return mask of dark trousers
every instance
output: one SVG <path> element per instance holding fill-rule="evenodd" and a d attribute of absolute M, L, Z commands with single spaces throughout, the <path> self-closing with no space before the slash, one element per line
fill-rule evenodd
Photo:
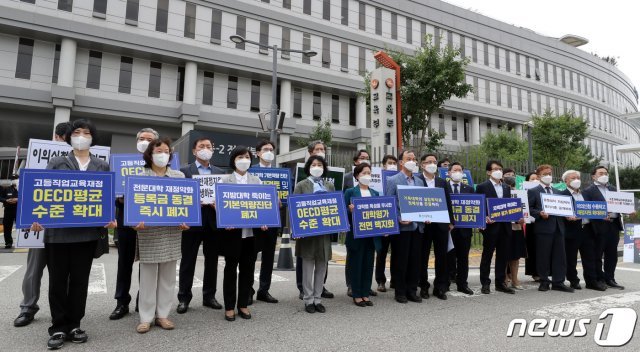
<path fill-rule="evenodd" d="M 565 277 L 567 270 L 565 246 L 564 247 L 565 242 L 564 235 L 558 232 L 550 234 L 536 234 L 536 238 L 537 244 L 536 249 L 537 253 L 537 270 L 541 283 L 550 283 L 554 285 L 560 285 L 564 283 Z M 548 279 L 551 273 L 551 281 Z"/>
<path fill-rule="evenodd" d="M 118 242 L 117 246 L 118 252 L 118 265 L 116 282 L 115 297 L 119 304 L 127 306 L 131 300 L 130 290 L 131 286 L 133 263 L 134 265 L 137 236 L 137 232 L 133 229 L 129 227 L 119 227 L 115 230 L 118 236 Z"/>
<path fill-rule="evenodd" d="M 254 280 L 255 260 L 254 238 L 250 237 L 242 239 L 241 234 L 242 230 L 230 230 L 223 236 L 225 263 L 223 285 L 223 290 L 225 310 L 233 310 L 237 304 L 237 308 L 247 308 L 251 287 Z"/>
<path fill-rule="evenodd" d="M 582 234 L 574 238 L 565 238 L 565 245 L 567 268 L 566 279 L 572 283 L 579 283 L 580 281 L 577 271 L 577 255 L 579 251 L 583 269 L 583 276 L 586 283 L 592 283 L 597 280 L 594 242 L 592 232 L 589 230 L 585 230 Z M 583 228 L 587 229 L 588 227 Z"/>
<path fill-rule="evenodd" d="M 17 210 L 5 207 L 4 215 L 2 225 L 3 223 L 4 233 L 5 246 L 13 246 L 13 240 L 12 236 L 13 226 L 16 216 L 16 211 Z"/>
<path fill-rule="evenodd" d="M 350 266 L 350 255 L 348 250 L 346 255 L 345 262 L 345 281 L 346 285 L 348 288 L 352 287 L 351 283 L 351 279 L 350 277 L 351 273 Z"/>
<path fill-rule="evenodd" d="M 448 253 L 450 257 L 453 251 L 453 270 L 449 268 L 450 276 L 452 272 L 455 277 L 456 283 L 458 288 L 464 287 L 468 286 L 469 258 L 469 253 L 471 245 L 471 236 L 458 234 L 455 228 L 452 232 L 452 239 L 455 249 Z"/>
<path fill-rule="evenodd" d="M 615 271 L 617 263 L 617 249 L 619 241 L 619 231 L 611 226 L 611 231 L 604 233 L 599 233 L 595 235 L 595 257 L 596 273 L 598 281 L 606 281 L 615 280 Z M 603 261 L 603 256 L 604 258 L 604 264 Z"/>
<path fill-rule="evenodd" d="M 88 291 L 89 278 L 95 250 L 97 245 L 97 240 L 88 242 L 68 243 L 46 243 L 47 253 L 47 264 L 49 275 L 49 302 L 52 320 L 52 326 L 48 328 L 50 335 L 60 332 L 67 333 L 76 328 L 80 327 L 80 323 L 85 314 L 86 303 Z"/>
<path fill-rule="evenodd" d="M 303 294 L 302 277 L 302 268 L 303 262 L 302 257 L 296 257 L 296 285 L 301 294 L 302 292 Z M 326 270 L 324 279 L 324 283 L 326 283 L 327 278 L 328 274 L 328 270 Z M 327 288 L 323 288 L 323 290 L 325 289 Z"/>
<path fill-rule="evenodd" d="M 215 298 L 217 283 L 218 255 L 221 253 L 221 237 L 218 233 L 214 233 L 209 229 L 203 227 L 199 227 L 195 229 L 183 232 L 181 240 L 181 247 L 182 255 L 179 272 L 179 280 L 178 301 L 183 302 L 190 303 L 193 296 L 192 289 L 198 252 L 201 243 L 203 247 L 204 263 L 203 286 L 203 300 L 206 301 Z"/>
<path fill-rule="evenodd" d="M 256 236 L 255 240 L 256 248 L 256 252 L 261 252 L 261 265 L 260 269 L 258 294 L 265 294 L 269 291 L 271 284 L 274 261 L 275 251 L 278 236 L 278 232 L 273 230 L 266 231 L 256 231 Z"/>
<path fill-rule="evenodd" d="M 536 251 L 536 235 L 534 231 L 534 223 L 526 225 L 525 235 L 527 237 L 525 238 L 528 257 L 525 260 L 525 275 L 534 276 L 538 276 L 537 270 Z"/>
<path fill-rule="evenodd" d="M 386 260 L 390 245 L 392 236 L 384 236 L 380 238 L 382 243 L 381 249 L 376 253 L 375 272 L 375 279 L 378 284 L 385 284 L 387 280 L 385 274 L 386 264 Z"/>
<path fill-rule="evenodd" d="M 349 275 L 353 298 L 369 297 L 371 290 L 371 286 L 373 275 L 374 260 L 375 246 L 372 238 L 365 238 L 363 239 L 355 239 L 355 241 L 359 242 L 352 246 L 347 246 L 347 252 L 350 259 L 350 265 L 348 270 L 344 270 L 350 274 Z"/>
<path fill-rule="evenodd" d="M 422 236 L 417 229 L 413 231 L 402 231 L 397 235 L 392 236 L 391 241 L 391 245 L 393 256 L 391 271 L 395 287 L 395 296 L 398 297 L 416 294 L 421 272 L 422 262 Z"/>
<path fill-rule="evenodd" d="M 496 256 L 495 265 L 495 285 L 503 285 L 506 277 L 506 264 L 507 266 L 506 254 L 508 246 L 507 231 L 489 232 L 485 231 L 483 234 L 483 248 L 480 266 L 480 281 L 483 286 L 491 284 L 490 275 L 490 270 L 494 252 Z"/>
<path fill-rule="evenodd" d="M 444 292 L 448 291 L 449 282 L 449 278 L 447 266 L 448 232 L 440 229 L 438 224 L 432 223 L 425 226 L 422 242 L 422 251 L 420 285 L 421 289 L 426 290 L 430 287 L 428 280 L 428 264 L 432 245 L 433 245 L 435 258 L 435 270 L 434 289 Z"/>

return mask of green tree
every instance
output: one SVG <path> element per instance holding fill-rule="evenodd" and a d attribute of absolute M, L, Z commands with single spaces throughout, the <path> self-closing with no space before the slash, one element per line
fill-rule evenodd
<path fill-rule="evenodd" d="M 297 143 L 302 146 L 306 146 L 313 141 L 320 140 L 325 143 L 326 146 L 330 146 L 332 141 L 331 119 L 327 119 L 323 121 L 322 120 L 318 121 L 316 125 L 309 134 L 307 138 L 297 138 Z"/>
<path fill-rule="evenodd" d="M 515 130 L 508 130 L 505 126 L 496 132 L 490 132 L 484 135 L 483 139 L 480 145 L 480 149 L 488 158 L 496 158 L 500 160 L 527 160 L 528 156 L 528 142 L 523 139 Z"/>
<path fill-rule="evenodd" d="M 594 162 L 594 158 L 588 146 L 584 145 L 585 138 L 589 136 L 587 122 L 581 117 L 576 116 L 572 111 L 560 115 L 554 114 L 551 110 L 547 110 L 543 115 L 538 115 L 534 114 L 532 119 L 534 126 L 532 130 L 532 134 L 534 158 L 535 164 L 548 164 L 559 167 L 563 169 L 569 168 L 583 170 L 588 165 Z"/>
<path fill-rule="evenodd" d="M 619 168 L 619 175 L 620 185 L 621 189 L 640 189 L 640 167 L 630 168 Z M 615 182 L 615 178 L 613 175 L 613 170 L 610 170 L 611 177 L 611 182 Z"/>

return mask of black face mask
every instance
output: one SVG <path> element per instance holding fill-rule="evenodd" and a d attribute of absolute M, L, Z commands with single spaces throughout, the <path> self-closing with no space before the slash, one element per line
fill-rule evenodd
<path fill-rule="evenodd" d="M 515 186 L 516 181 L 515 177 L 507 176 L 509 177 L 503 177 L 503 179 L 504 183 L 511 187 Z"/>

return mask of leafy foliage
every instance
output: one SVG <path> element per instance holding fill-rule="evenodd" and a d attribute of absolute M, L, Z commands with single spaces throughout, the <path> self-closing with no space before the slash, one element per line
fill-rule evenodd
<path fill-rule="evenodd" d="M 528 142 L 520 137 L 517 132 L 513 130 L 508 130 L 505 126 L 496 132 L 490 132 L 485 135 L 480 145 L 481 150 L 488 158 L 495 158 L 499 160 L 526 160 L 528 157 Z"/>

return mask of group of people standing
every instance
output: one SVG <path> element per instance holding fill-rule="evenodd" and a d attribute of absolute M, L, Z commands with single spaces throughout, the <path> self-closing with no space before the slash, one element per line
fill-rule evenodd
<path fill-rule="evenodd" d="M 34 223 L 31 230 L 45 232 L 45 249 L 30 249 L 22 288 L 24 296 L 15 326 L 25 326 L 32 322 L 37 311 L 42 273 L 47 266 L 49 274 L 49 301 L 52 319 L 48 348 L 57 350 L 67 341 L 84 343 L 89 338 L 80 325 L 85 311 L 91 265 L 107 229 L 115 229 L 118 249 L 118 268 L 115 297 L 117 304 L 109 318 L 116 321 L 129 314 L 131 282 L 134 262 L 139 261 L 139 290 L 134 308 L 139 314 L 138 333 L 147 333 L 154 324 L 168 331 L 176 327 L 169 317 L 174 300 L 177 263 L 180 259 L 176 313 L 185 315 L 190 309 L 195 268 L 200 244 L 204 253 L 203 306 L 217 310 L 223 307 L 216 299 L 218 256 L 225 258 L 223 288 L 224 318 L 228 321 L 253 318 L 249 309 L 255 293 L 257 301 L 279 303 L 269 292 L 279 229 L 264 226 L 252 229 L 217 228 L 215 204 L 201 204 L 202 226 L 147 226 L 142 222 L 133 227 L 123 226 L 124 203 L 122 198 L 116 198 L 116 219 L 101 227 L 50 229 Z M 475 294 L 467 282 L 472 229 L 456 228 L 451 208 L 450 194 L 478 193 L 490 198 L 511 198 L 513 170 L 504 170 L 499 160 L 488 161 L 486 168 L 487 179 L 474 189 L 462 182 L 464 166 L 457 162 L 438 161 L 436 154 L 425 154 L 418 159 L 415 152 L 406 149 L 397 156 L 387 155 L 382 160 L 383 169 L 400 171 L 386 181 L 385 196 L 396 196 L 400 185 L 442 188 L 448 201 L 449 223 L 412 222 L 400 220 L 400 234 L 356 240 L 350 230 L 346 236 L 347 258 L 345 273 L 347 292 L 357 307 L 374 306 L 371 297 L 387 290 L 386 259 L 391 248 L 389 288 L 394 289 L 396 302 L 419 302 L 430 297 L 428 267 L 432 247 L 435 255 L 435 274 L 431 294 L 445 301 L 452 281 L 460 293 Z M 490 293 L 490 265 L 495 252 L 495 290 L 511 294 L 522 287 L 518 280 L 519 259 L 525 257 L 536 262 L 527 266 L 527 273 L 539 279 L 541 292 L 551 289 L 569 292 L 581 288 L 576 269 L 577 252 L 581 255 L 587 289 L 622 288 L 615 280 L 617 238 L 621 227 L 620 214 L 610 214 L 604 221 L 557 217 L 544 213 L 540 201 L 541 193 L 560 193 L 551 187 L 552 167 L 542 164 L 530 178 L 539 180 L 540 185 L 528 191 L 530 210 L 534 222 L 497 223 L 487 217 L 483 234 L 483 249 L 480 267 L 481 293 Z M 169 166 L 173 153 L 170 139 L 161 137 L 153 129 L 145 128 L 136 134 L 136 148 L 144 161 L 143 176 L 189 178 L 195 175 L 226 174 L 223 170 L 211 164 L 215 142 L 209 137 L 197 138 L 191 146 L 195 161 L 178 171 Z M 306 313 L 327 312 L 321 300 L 335 296 L 325 288 L 329 261 L 332 255 L 331 234 L 298 239 L 295 244 L 296 281 Z M 88 150 L 97 141 L 97 131 L 89 120 L 77 120 L 56 126 L 56 139 L 69 143 L 73 149 L 70 155 L 53 158 L 46 168 L 54 170 L 109 171 L 109 164 L 91 155 Z M 261 141 L 256 147 L 257 163 L 248 147 L 238 146 L 231 153 L 228 166 L 231 171 L 220 182 L 238 184 L 262 184 L 261 180 L 249 172 L 250 167 L 272 167 L 276 145 L 271 141 Z M 293 194 L 312 194 L 336 191 L 334 184 L 326 179 L 328 172 L 325 144 L 317 140 L 308 146 L 309 157 L 304 166 L 306 177 L 295 185 Z M 352 198 L 381 196 L 370 186 L 372 170 L 368 152 L 361 149 L 354 158 L 354 170 L 344 176 L 344 202 L 352 212 Z M 593 184 L 581 192 L 579 172 L 570 170 L 561 176 L 568 188 L 563 192 L 577 200 L 602 200 L 609 190 L 607 169 L 601 166 L 592 171 Z M 258 289 L 253 288 L 255 265 L 259 251 L 262 255 Z M 438 177 L 438 167 L 448 167 L 450 181 Z M 448 252 L 449 235 L 456 248 Z M 378 289 L 371 289 L 374 276 Z M 565 277 L 571 286 L 564 286 Z"/>

